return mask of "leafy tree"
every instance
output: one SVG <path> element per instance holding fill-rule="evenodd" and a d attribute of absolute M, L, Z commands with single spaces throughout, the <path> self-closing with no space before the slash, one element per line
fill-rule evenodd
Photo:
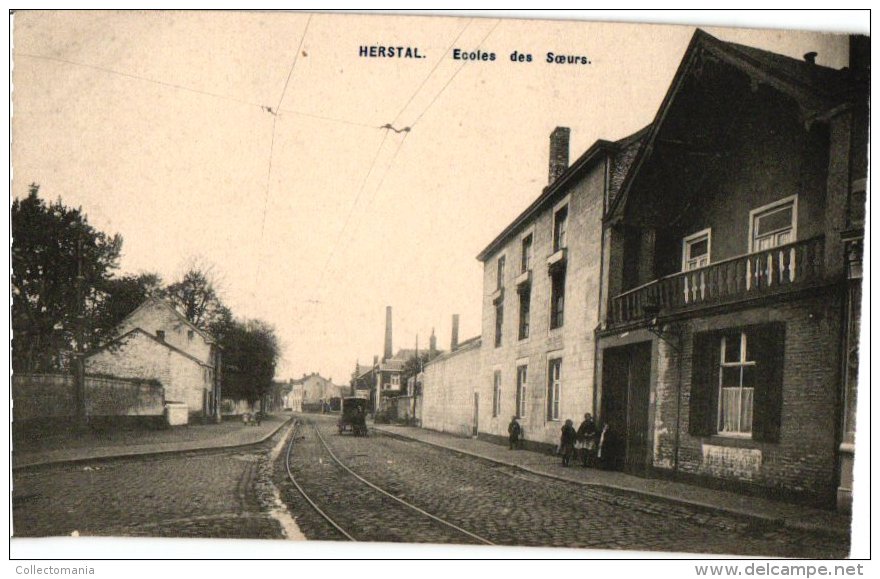
<path fill-rule="evenodd" d="M 58 370 L 66 365 L 66 356 L 76 346 L 77 320 L 82 305 L 84 347 L 94 345 L 100 338 L 90 320 L 102 299 L 101 289 L 109 280 L 112 270 L 117 269 L 122 242 L 121 236 L 106 234 L 91 227 L 80 208 L 65 207 L 60 199 L 48 204 L 38 196 L 39 185 L 31 184 L 27 198 L 13 200 L 11 214 L 12 252 L 12 360 L 14 370 L 25 372 Z M 77 289 L 79 282 L 83 304 L 79 302 Z"/>
<path fill-rule="evenodd" d="M 252 403 L 262 399 L 270 392 L 277 362 L 280 356 L 280 350 L 274 328 L 261 320 L 235 321 L 227 328 L 227 332 L 220 343 L 223 349 L 223 381 L 222 388 L 224 397 L 243 398 Z"/>
<path fill-rule="evenodd" d="M 401 375 L 401 383 L 404 387 L 410 378 L 418 375 L 430 359 L 430 353 L 426 351 L 421 353 L 417 356 L 413 356 L 405 361 Z"/>
<path fill-rule="evenodd" d="M 154 273 L 142 273 L 135 275 L 128 275 L 118 278 L 111 278 L 105 281 L 102 287 L 103 298 L 96 312 L 94 321 L 96 333 L 102 334 L 101 339 L 108 339 L 120 322 L 147 299 L 152 296 L 163 296 L 165 292 L 160 274 Z"/>

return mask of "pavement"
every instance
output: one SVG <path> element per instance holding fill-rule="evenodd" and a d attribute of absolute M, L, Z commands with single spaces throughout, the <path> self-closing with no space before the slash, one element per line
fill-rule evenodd
<path fill-rule="evenodd" d="M 548 454 L 524 450 L 511 451 L 506 446 L 471 438 L 465 438 L 420 428 L 391 425 L 372 425 L 373 430 L 390 435 L 404 438 L 503 465 L 517 468 L 532 474 L 583 485 L 603 487 L 634 493 L 660 500 L 713 511 L 719 511 L 765 524 L 800 530 L 830 534 L 849 539 L 851 532 L 851 517 L 834 511 L 809 507 L 667 480 L 639 477 L 619 472 L 574 466 L 567 468 L 561 466 L 559 458 Z"/>
<path fill-rule="evenodd" d="M 40 466 L 117 458 L 124 458 L 201 450 L 234 448 L 261 443 L 272 436 L 292 419 L 291 414 L 279 414 L 267 418 L 258 425 L 249 425 L 236 420 L 227 421 L 220 424 L 197 424 L 160 430 L 136 430 L 105 432 L 89 432 L 72 435 L 42 437 L 38 440 L 27 440 L 13 445 L 13 470 Z"/>

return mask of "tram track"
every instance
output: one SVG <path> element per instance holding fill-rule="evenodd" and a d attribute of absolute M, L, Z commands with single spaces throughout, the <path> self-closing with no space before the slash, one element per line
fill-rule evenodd
<path fill-rule="evenodd" d="M 316 424 L 306 425 L 298 420 L 294 427 L 285 455 L 285 467 L 288 478 L 302 498 L 324 523 L 331 527 L 336 538 L 352 541 L 396 541 L 495 545 L 492 541 L 433 514 L 370 481 L 353 470 L 336 455 Z M 301 446 L 301 454 L 294 452 L 298 442 Z M 331 468 L 322 459 L 329 456 Z M 349 484 L 353 478 L 360 484 L 353 486 Z M 333 491 L 342 488 L 345 492 Z"/>

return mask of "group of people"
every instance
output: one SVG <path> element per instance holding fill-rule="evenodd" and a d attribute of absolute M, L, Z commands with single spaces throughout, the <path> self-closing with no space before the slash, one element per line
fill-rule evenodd
<path fill-rule="evenodd" d="M 614 468 L 616 459 L 616 437 L 607 421 L 600 431 L 591 413 L 585 413 L 583 421 L 576 431 L 571 419 L 566 420 L 562 428 L 558 452 L 562 459 L 562 466 L 566 467 L 570 466 L 572 459 L 579 454 L 583 467 L 593 467 L 597 466 L 608 469 Z M 515 415 L 508 426 L 509 442 L 509 449 L 514 450 L 522 448 L 522 428 Z"/>
<path fill-rule="evenodd" d="M 569 467 L 572 459 L 579 453 L 583 467 L 590 467 L 599 466 L 603 468 L 612 468 L 614 457 L 614 437 L 609 423 L 604 424 L 601 430 L 599 430 L 593 417 L 590 413 L 586 413 L 580 426 L 575 430 L 572 420 L 567 419 L 562 429 L 558 453 L 562 456 L 562 466 Z"/>

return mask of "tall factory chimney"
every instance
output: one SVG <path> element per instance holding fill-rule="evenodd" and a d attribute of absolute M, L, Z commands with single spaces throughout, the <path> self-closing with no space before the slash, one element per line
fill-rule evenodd
<path fill-rule="evenodd" d="M 459 336 L 459 314 L 454 314 L 452 317 L 451 345 L 450 350 L 451 351 L 455 350 L 458 346 Z"/>
<path fill-rule="evenodd" d="M 393 357 L 392 346 L 392 306 L 386 306 L 386 319 L 385 338 L 383 362 Z"/>

